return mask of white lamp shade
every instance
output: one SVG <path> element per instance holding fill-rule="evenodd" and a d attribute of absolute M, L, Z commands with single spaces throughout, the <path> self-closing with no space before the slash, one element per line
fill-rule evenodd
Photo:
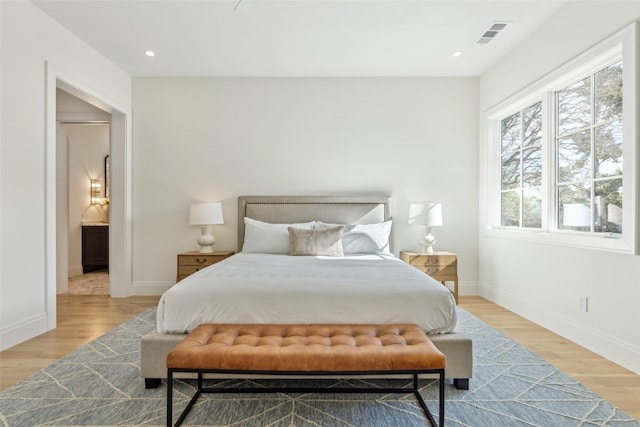
<path fill-rule="evenodd" d="M 443 226 L 442 211 L 442 207 L 440 203 L 410 203 L 409 212 L 409 225 L 421 225 L 429 227 L 439 226 Z"/>
<path fill-rule="evenodd" d="M 590 226 L 591 221 L 590 208 L 585 204 L 581 204 L 563 204 L 563 213 L 562 224 L 563 226 L 582 227 Z"/>
<path fill-rule="evenodd" d="M 622 225 L 622 208 L 616 205 L 611 204 L 607 204 L 607 221 L 614 224 L 619 227 L 623 226 Z"/>
<path fill-rule="evenodd" d="M 190 225 L 200 225 L 223 224 L 223 216 L 221 203 L 217 202 L 207 202 L 203 203 L 196 203 L 191 205 L 190 210 L 190 219 L 189 221 Z"/>

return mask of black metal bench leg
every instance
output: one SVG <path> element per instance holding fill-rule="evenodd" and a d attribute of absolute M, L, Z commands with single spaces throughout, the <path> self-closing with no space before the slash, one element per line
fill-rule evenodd
<path fill-rule="evenodd" d="M 173 419 L 172 410 L 173 403 L 172 399 L 173 391 L 173 373 L 170 369 L 168 372 L 167 385 L 167 427 L 171 427 L 173 423 L 172 424 Z"/>
<path fill-rule="evenodd" d="M 203 373 L 198 371 L 197 376 L 197 389 L 189 402 L 178 418 L 174 426 L 179 426 L 182 424 L 203 391 Z M 170 408 L 168 406 L 167 410 L 168 418 L 168 423 L 167 427 L 171 426 L 170 422 L 173 421 L 169 417 L 170 412 Z M 168 373 L 168 377 L 170 377 L 172 373 Z"/>
<path fill-rule="evenodd" d="M 439 372 L 439 422 L 437 425 L 434 418 L 427 406 L 419 391 L 418 374 L 413 374 L 413 385 L 414 383 L 413 391 L 416 398 L 431 426 L 436 427 L 436 425 L 443 427 L 444 425 L 444 372 Z"/>
<path fill-rule="evenodd" d="M 445 386 L 444 388 L 445 382 L 444 373 L 442 370 L 439 375 L 439 426 L 444 427 L 445 415 Z"/>

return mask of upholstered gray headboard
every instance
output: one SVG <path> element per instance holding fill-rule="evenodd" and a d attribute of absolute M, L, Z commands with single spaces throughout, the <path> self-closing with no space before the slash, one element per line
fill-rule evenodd
<path fill-rule="evenodd" d="M 239 196 L 238 201 L 238 251 L 242 250 L 244 239 L 244 216 L 268 223 L 296 223 L 317 220 L 329 223 L 352 224 L 364 224 L 381 222 L 391 218 L 391 198 L 387 196 Z"/>

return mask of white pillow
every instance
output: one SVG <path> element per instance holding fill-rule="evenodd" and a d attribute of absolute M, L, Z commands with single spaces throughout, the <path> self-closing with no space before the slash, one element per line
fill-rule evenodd
<path fill-rule="evenodd" d="M 391 254 L 389 242 L 392 220 L 388 220 L 381 223 L 367 224 L 344 225 L 344 229 L 342 238 L 343 254 Z M 324 229 L 334 227 L 341 224 L 328 224 L 316 221 L 316 229 Z"/>
<path fill-rule="evenodd" d="M 245 229 L 245 234 L 242 252 L 249 253 L 288 254 L 290 246 L 288 227 L 293 226 L 300 229 L 313 229 L 314 222 L 301 223 L 297 224 L 275 224 L 267 223 L 245 217 L 244 219 Z"/>

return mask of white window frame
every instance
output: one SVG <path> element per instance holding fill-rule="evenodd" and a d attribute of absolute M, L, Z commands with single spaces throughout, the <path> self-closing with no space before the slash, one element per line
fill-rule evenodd
<path fill-rule="evenodd" d="M 485 112 L 487 135 L 486 220 L 485 235 L 491 237 L 525 240 L 549 244 L 563 245 L 639 255 L 640 243 L 640 188 L 639 184 L 640 158 L 638 124 L 640 117 L 640 57 L 636 49 L 640 46 L 638 25 L 634 23 L 548 74 L 534 83 Z M 623 63 L 623 211 L 622 234 L 583 232 L 557 229 L 556 185 L 554 171 L 556 166 L 554 129 L 555 123 L 555 92 L 620 59 Z M 542 227 L 538 229 L 501 227 L 500 191 L 501 181 L 500 138 L 500 120 L 538 101 L 542 101 L 543 128 L 542 143 Z"/>
<path fill-rule="evenodd" d="M 541 228 L 536 228 L 526 227 L 522 226 L 523 212 L 523 195 L 522 193 L 524 188 L 522 178 L 522 157 L 523 151 L 524 135 L 522 135 L 523 129 L 521 129 L 521 145 L 519 149 L 520 153 L 520 183 L 517 189 L 520 193 L 520 226 L 506 226 L 500 225 L 499 227 L 503 229 L 522 230 L 529 230 L 538 231 L 546 228 L 545 213 L 546 204 L 544 206 L 545 200 L 545 180 L 544 158 L 542 161 L 542 172 L 541 170 L 542 181 L 540 187 L 542 197 L 541 216 Z M 538 99 L 518 109 L 496 121 L 498 138 L 502 138 L 502 120 L 514 114 L 519 114 L 522 116 L 524 110 L 538 103 L 541 103 L 541 115 L 544 119 L 547 110 L 542 100 Z M 540 147 L 542 148 L 542 157 L 545 153 L 544 149 L 546 140 L 545 132 L 543 127 L 541 135 Z M 500 157 L 500 186 L 501 188 L 502 180 L 501 170 L 502 166 L 502 161 Z M 499 157 L 503 154 L 500 144 L 498 150 Z M 498 224 L 502 224 L 501 212 Z M 500 188 L 500 199 L 504 191 Z M 500 205 L 503 203 L 500 201 Z"/>

